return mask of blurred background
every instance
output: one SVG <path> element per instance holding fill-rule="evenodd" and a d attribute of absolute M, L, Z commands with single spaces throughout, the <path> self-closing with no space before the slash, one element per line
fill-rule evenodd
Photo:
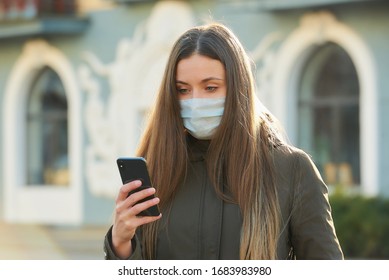
<path fill-rule="evenodd" d="M 389 1 L 371 0 L 192 0 L 184 1 L 148 0 L 0 0 L 0 218 L 0 259 L 103 259 L 102 245 L 105 233 L 111 225 L 116 194 L 121 184 L 115 161 L 118 156 L 133 156 L 149 109 L 153 102 L 171 46 L 182 32 L 195 25 L 218 21 L 230 27 L 240 39 L 254 63 L 258 97 L 279 119 L 292 143 L 309 152 L 329 187 L 334 219 L 340 241 L 347 259 L 389 259 L 389 150 L 387 146 L 389 137 Z"/>

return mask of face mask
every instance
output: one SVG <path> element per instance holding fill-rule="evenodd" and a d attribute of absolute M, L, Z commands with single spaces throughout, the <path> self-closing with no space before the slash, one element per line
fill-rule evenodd
<path fill-rule="evenodd" d="M 192 135 L 198 139 L 210 139 L 219 125 L 224 111 L 225 96 L 221 98 L 199 98 L 180 100 L 181 110 L 181 115 L 185 127 L 189 132 Z"/>

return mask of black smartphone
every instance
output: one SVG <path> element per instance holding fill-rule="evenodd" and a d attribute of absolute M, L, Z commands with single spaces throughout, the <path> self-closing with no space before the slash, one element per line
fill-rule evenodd
<path fill-rule="evenodd" d="M 141 157 L 121 157 L 117 159 L 117 163 L 120 174 L 123 184 L 125 184 L 135 180 L 139 180 L 143 183 L 140 187 L 130 192 L 129 192 L 128 196 L 134 193 L 144 189 L 152 187 L 152 186 L 145 159 Z M 138 216 L 159 216 L 160 212 L 158 206 L 159 205 L 155 205 L 138 214 Z M 155 197 L 154 195 L 149 196 L 143 199 L 138 202 L 139 203 L 146 201 Z"/>

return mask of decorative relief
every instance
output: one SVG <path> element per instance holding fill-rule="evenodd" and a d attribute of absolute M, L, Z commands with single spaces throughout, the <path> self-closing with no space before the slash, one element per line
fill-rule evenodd
<path fill-rule="evenodd" d="M 250 54 L 250 56 L 255 63 L 257 69 L 255 73 L 257 89 L 257 95 L 260 100 L 262 104 L 268 104 L 271 97 L 272 85 L 272 79 L 274 74 L 276 54 L 277 48 L 282 38 L 281 34 L 277 32 L 267 34 L 262 40 L 261 39 L 255 48 Z"/>
<path fill-rule="evenodd" d="M 315 39 L 317 44 L 321 44 L 325 43 L 328 39 L 329 35 L 328 34 L 331 30 L 337 23 L 335 16 L 331 13 L 327 11 L 321 11 L 319 12 L 306 14 L 301 18 L 300 22 L 301 28 L 303 28 L 309 32 L 308 30 L 312 30 L 311 32 L 315 34 Z"/>
<path fill-rule="evenodd" d="M 116 159 L 120 156 L 133 156 L 141 133 L 147 112 L 153 102 L 161 80 L 169 52 L 174 42 L 182 32 L 194 25 L 192 10 L 188 4 L 175 1 L 161 1 L 155 5 L 148 19 L 137 26 L 132 38 L 123 38 L 117 45 L 115 61 L 104 65 L 93 52 L 86 52 L 82 55 L 85 62 L 79 68 L 79 75 L 86 98 L 84 112 L 84 119 L 87 136 L 86 159 L 85 164 L 88 185 L 93 195 L 113 197 L 117 195 L 118 188 L 121 184 L 116 165 Z M 100 82 L 102 78 L 107 80 L 110 92 L 104 96 Z M 171 21 L 171 15 L 175 15 L 175 20 Z"/>

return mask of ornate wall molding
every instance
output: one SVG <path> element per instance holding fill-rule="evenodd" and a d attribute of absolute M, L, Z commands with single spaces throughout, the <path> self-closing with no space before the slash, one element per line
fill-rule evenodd
<path fill-rule="evenodd" d="M 86 97 L 84 120 L 88 138 L 86 150 L 86 175 L 89 188 L 93 194 L 99 196 L 116 197 L 121 182 L 115 162 L 118 156 L 134 156 L 147 114 L 155 98 L 172 45 L 182 32 L 194 25 L 192 9 L 187 3 L 176 1 L 160 1 L 155 5 L 147 19 L 137 25 L 133 37 L 121 39 L 117 46 L 115 60 L 104 65 L 97 56 L 90 51 L 86 51 L 83 55 L 84 63 L 78 68 L 82 88 Z M 101 92 L 100 79 L 106 79 L 110 90 L 106 96 Z M 174 14 L 174 21 L 170 16 Z"/>

